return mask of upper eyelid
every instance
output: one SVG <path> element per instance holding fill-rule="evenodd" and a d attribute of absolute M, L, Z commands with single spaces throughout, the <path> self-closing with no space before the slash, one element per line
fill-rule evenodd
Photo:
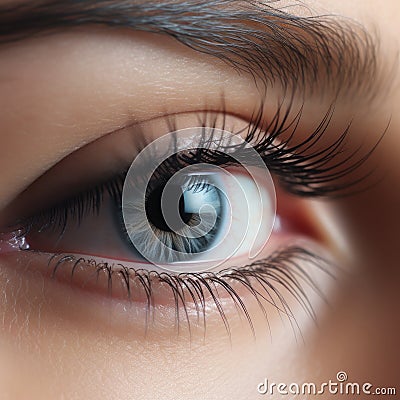
<path fill-rule="evenodd" d="M 333 112 L 333 107 L 328 110 L 314 132 L 304 138 L 299 142 L 292 144 L 291 138 L 294 138 L 302 115 L 300 110 L 292 119 L 288 118 L 291 113 L 291 105 L 284 112 L 280 107 L 266 125 L 264 115 L 265 109 L 262 104 L 258 111 L 253 113 L 252 120 L 248 122 L 246 128 L 241 128 L 240 131 L 247 141 L 260 153 L 271 173 L 275 174 L 290 193 L 307 197 L 317 197 L 338 195 L 352 187 L 352 178 L 341 183 L 340 178 L 348 172 L 353 172 L 364 163 L 374 148 L 356 157 L 350 154 L 350 163 L 341 165 L 340 160 L 335 161 L 344 148 L 343 143 L 350 129 L 347 129 L 327 146 L 321 148 L 315 147 L 321 139 L 329 125 Z M 76 208 L 84 203 L 84 207 L 99 211 L 100 198 L 94 197 L 93 193 L 98 196 L 98 190 L 108 190 L 115 200 L 119 196 L 125 177 L 123 172 L 115 175 L 115 177 L 104 182 L 86 191 L 78 193 L 75 197 L 66 198 L 65 202 L 71 201 L 78 214 L 82 213 L 83 209 Z M 225 128 L 225 115 L 221 118 L 221 114 L 203 112 L 198 116 L 204 120 L 202 126 L 215 127 L 222 123 L 221 128 Z M 204 160 L 199 153 L 199 158 L 195 155 L 192 160 L 187 157 L 182 157 L 187 163 L 208 162 L 213 163 L 214 156 L 218 165 L 224 165 L 228 160 L 222 161 L 217 155 L 208 154 Z M 176 130 L 176 119 L 179 115 L 167 116 L 167 124 L 171 130 Z M 143 135 L 140 141 L 143 149 L 148 142 L 144 132 L 138 131 Z M 27 225 L 32 224 L 30 217 L 22 218 L 22 224 Z M 206 145 L 207 137 L 203 144 L 199 138 L 199 142 L 194 144 L 194 148 Z M 331 167 L 327 166 L 325 162 L 325 156 L 330 158 Z M 56 204 L 52 211 L 57 216 L 59 211 Z M 64 202 L 60 202 L 61 206 L 61 215 L 64 215 Z M 282 132 L 288 134 L 285 138 L 281 138 Z M 359 175 L 353 180 L 358 184 Z M 61 220 L 60 224 L 65 227 L 65 221 Z M 78 204 L 73 200 L 78 199 Z M 337 175 L 337 179 L 331 179 Z M 37 221 L 33 215 L 33 221 Z"/>
<path fill-rule="evenodd" d="M 359 179 L 363 184 L 356 187 L 364 190 L 364 180 L 360 179 L 360 175 L 354 174 L 367 160 L 383 136 L 372 146 L 351 157 L 346 165 L 341 165 L 340 150 L 344 149 L 343 145 L 344 139 L 350 134 L 350 123 L 341 130 L 334 127 L 332 133 L 336 134 L 328 145 L 316 146 L 330 125 L 334 110 L 334 104 L 329 108 L 314 131 L 296 133 L 301 119 L 303 106 L 296 114 L 291 102 L 286 106 L 286 101 L 280 104 L 272 116 L 262 103 L 253 112 L 251 117 L 245 119 L 239 118 L 245 126 L 239 124 L 243 136 L 260 151 L 268 150 L 268 143 L 270 139 L 281 141 L 280 146 L 281 156 L 275 159 L 273 151 L 266 155 L 265 161 L 271 173 L 275 175 L 290 193 L 308 197 L 335 196 L 354 192 L 352 181 L 356 183 Z M 143 128 L 145 124 L 160 119 L 166 122 L 165 129 L 176 130 L 175 122 L 180 120 L 180 116 L 192 116 L 197 126 L 216 126 L 223 129 L 226 122 L 229 131 L 232 123 L 225 121 L 228 115 L 234 118 L 238 117 L 225 110 L 225 104 L 223 100 L 219 112 L 205 110 L 198 113 L 191 113 L 173 114 L 151 119 L 139 124 Z M 2 215 L 20 215 L 16 206 L 16 196 L 8 208 L 3 209 Z M 303 154 L 307 169 L 300 165 L 294 171 L 290 166 Z M 324 154 L 330 157 L 332 168 L 322 161 Z M 343 183 L 334 177 L 341 178 L 349 171 L 349 179 Z M 141 133 L 143 145 L 148 140 L 140 129 L 135 135 Z M 282 140 L 290 137 L 296 140 L 282 143 Z M 15 217 L 10 217 L 8 225 L 15 221 Z M 125 129 L 132 129 L 134 125 L 129 125 Z M 316 187 L 312 186 L 315 181 L 319 181 Z M 18 201 L 19 207 L 25 202 Z M 279 134 L 286 130 L 286 135 Z M 326 191 L 323 185 L 326 180 Z M 366 178 L 368 174 L 364 174 L 362 178 Z M 131 138 L 132 132 L 127 132 Z M 264 133 L 261 138 L 259 133 Z M 121 134 L 117 130 L 116 135 Z M 25 213 L 24 218 L 29 217 Z M 39 197 L 43 198 L 41 192 Z M 92 142 L 90 146 L 96 144 Z M 118 174 L 113 172 L 114 176 Z"/>
<path fill-rule="evenodd" d="M 371 35 L 359 25 L 330 17 L 300 17 L 266 4 L 255 2 L 242 3 L 230 0 L 218 0 L 174 2 L 118 2 L 114 0 L 90 0 L 66 3 L 59 0 L 52 0 L 37 6 L 28 1 L 17 6 L 3 7 L 0 13 L 0 43 L 24 38 L 30 35 L 84 25 L 107 25 L 170 35 L 191 48 L 225 60 L 234 67 L 243 70 L 261 79 L 267 85 L 276 80 L 284 87 L 308 86 L 323 93 L 328 87 L 335 94 L 345 87 L 347 95 L 351 94 L 361 99 L 372 98 L 382 86 L 383 75 L 378 62 L 378 38 Z"/>

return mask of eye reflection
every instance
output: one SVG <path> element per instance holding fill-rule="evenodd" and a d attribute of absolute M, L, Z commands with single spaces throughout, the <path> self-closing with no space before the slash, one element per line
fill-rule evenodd
<path fill-rule="evenodd" d="M 269 172 L 259 154 L 240 137 L 219 129 L 202 127 L 184 129 L 167 134 L 151 143 L 136 157 L 128 171 L 124 184 L 122 199 L 122 212 L 127 233 L 134 247 L 150 262 L 159 268 L 176 272 L 195 272 L 213 269 L 232 257 L 245 255 L 249 258 L 253 257 L 263 248 L 269 237 L 274 223 L 275 209 L 275 191 Z M 139 219 L 148 213 L 148 204 L 154 204 L 153 194 L 159 201 L 156 210 L 164 229 L 157 228 L 151 219 Z M 201 152 L 226 158 L 225 165 L 213 165 L 194 158 Z M 186 223 L 181 217 L 184 205 L 194 207 L 195 213 L 184 214 L 188 219 Z"/>
<path fill-rule="evenodd" d="M 147 193 L 145 206 L 147 219 L 153 227 L 153 233 L 159 236 L 164 235 L 164 239 L 160 239 L 168 248 L 184 253 L 197 253 L 204 252 L 213 243 L 223 221 L 224 202 L 227 201 L 219 189 L 215 188 L 208 179 L 197 180 L 192 177 L 188 177 L 187 182 L 180 185 L 169 185 L 169 196 L 165 194 L 165 186 L 159 186 Z M 176 233 L 176 238 L 171 238 L 169 241 L 167 236 Z M 138 233 L 134 226 L 130 227 L 136 236 Z M 192 234 L 193 228 L 198 232 L 195 238 Z M 163 195 L 166 196 L 163 203 Z M 197 239 L 197 241 L 189 240 L 191 239 Z"/>

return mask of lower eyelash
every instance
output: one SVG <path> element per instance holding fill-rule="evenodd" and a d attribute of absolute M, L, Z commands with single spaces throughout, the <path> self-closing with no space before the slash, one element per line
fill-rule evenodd
<path fill-rule="evenodd" d="M 186 273 L 177 274 L 139 269 L 129 268 L 121 264 L 112 264 L 70 255 L 60 254 L 53 255 L 47 265 L 52 268 L 51 275 L 53 279 L 57 279 L 57 274 L 62 267 L 71 267 L 70 279 L 72 283 L 76 270 L 88 267 L 97 277 L 103 272 L 107 278 L 107 289 L 110 296 L 112 292 L 112 287 L 118 280 L 125 288 L 128 299 L 131 299 L 133 286 L 138 285 L 146 295 L 146 331 L 148 322 L 152 320 L 155 304 L 153 295 L 155 284 L 166 284 L 171 291 L 171 299 L 175 309 L 175 325 L 179 334 L 181 323 L 186 323 L 190 333 L 191 320 L 189 314 L 189 307 L 195 310 L 197 323 L 201 320 L 205 330 L 206 326 L 206 309 L 209 305 L 206 299 L 210 298 L 219 313 L 227 333 L 230 337 L 230 330 L 229 319 L 224 310 L 224 303 L 221 299 L 221 295 L 225 294 L 235 307 L 238 313 L 244 316 L 254 335 L 254 327 L 250 312 L 245 305 L 246 301 L 239 292 L 239 287 L 243 288 L 255 299 L 267 322 L 269 317 L 264 302 L 275 308 L 280 315 L 288 319 L 296 336 L 299 329 L 295 315 L 292 311 L 288 301 L 280 292 L 285 289 L 314 321 L 316 316 L 306 291 L 305 285 L 325 300 L 312 275 L 312 268 L 316 268 L 332 278 L 335 276 L 333 266 L 331 262 L 311 251 L 295 245 L 289 245 L 274 252 L 266 258 L 242 267 L 232 267 L 216 272 Z"/>

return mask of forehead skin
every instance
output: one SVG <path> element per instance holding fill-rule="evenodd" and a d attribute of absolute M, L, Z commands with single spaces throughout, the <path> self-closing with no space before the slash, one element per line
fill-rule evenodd
<path fill-rule="evenodd" d="M 256 392 L 257 384 L 267 377 L 276 382 L 320 382 L 342 370 L 346 371 L 353 382 L 370 382 L 377 386 L 395 386 L 400 368 L 398 340 L 400 325 L 398 310 L 400 271 L 394 249 L 398 249 L 399 206 L 400 202 L 398 158 L 400 154 L 400 114 L 396 111 L 400 100 L 400 86 L 395 79 L 390 91 L 375 108 L 374 115 L 392 115 L 391 125 L 376 155 L 388 173 L 380 186 L 353 198 L 338 201 L 336 208 L 338 219 L 346 221 L 344 226 L 361 271 L 335 294 L 333 310 L 321 319 L 318 330 L 308 337 L 306 346 L 293 344 L 285 335 L 271 342 L 255 341 L 246 334 L 236 336 L 232 347 L 218 336 L 220 332 L 211 333 L 209 342 L 190 348 L 187 342 L 176 340 L 169 343 L 141 342 L 134 338 L 113 336 L 112 326 L 96 331 L 95 325 L 79 319 L 78 310 L 63 309 L 64 319 L 59 318 L 40 296 L 40 282 L 33 289 L 24 282 L 18 282 L 18 293 L 39 293 L 38 297 L 16 301 L 16 292 L 9 284 L 13 281 L 0 270 L 0 292 L 3 300 L 0 306 L 0 391 L 5 399 L 129 399 L 142 400 L 153 399 L 196 400 L 255 399 L 259 397 Z M 230 93 L 232 108 L 252 108 L 240 96 L 249 84 L 245 79 L 241 81 L 219 64 L 209 68 L 207 86 L 200 71 L 208 68 L 206 61 L 199 56 L 194 63 L 187 58 L 187 75 L 178 91 L 172 88 L 174 81 L 172 60 L 169 71 L 153 84 L 154 95 L 150 96 L 146 86 L 146 104 L 128 95 L 123 101 L 124 109 L 117 115 L 128 114 L 131 109 L 139 110 L 144 118 L 151 117 L 149 110 L 155 113 L 165 112 L 165 104 L 159 100 L 162 95 L 174 93 L 168 104 L 169 111 L 178 111 L 183 103 L 201 107 L 198 92 L 210 92 L 210 82 L 214 83 L 216 96 L 221 86 L 232 86 Z M 69 149 L 95 139 L 100 125 L 86 119 L 83 111 L 80 119 L 85 128 L 74 136 L 63 139 L 70 126 L 58 126 L 59 138 L 42 136 L 31 143 L 30 152 L 17 159 L 4 152 L 4 177 L 9 177 L 7 184 L 0 188 L 0 200 L 9 199 L 33 177 L 28 174 L 35 168 L 45 170 L 64 151 L 60 143 Z M 396 0 L 312 0 L 302 2 L 318 14 L 333 13 L 354 19 L 369 29 L 377 30 L 382 43 L 382 56 L 392 63 L 400 47 L 400 29 L 399 25 L 400 3 Z M 111 118 L 100 120 L 110 130 L 124 122 Z M 5 142 L 6 131 L 0 131 L 0 147 L 11 146 L 11 140 Z M 27 44 L 23 49 L 34 65 L 37 60 Z M 26 120 L 32 123 L 37 119 L 34 104 Z M 103 100 L 115 106 L 122 93 L 113 92 L 115 98 Z M 146 49 L 144 41 L 141 46 L 132 44 L 135 55 Z M 124 52 L 131 42 L 122 40 L 120 47 L 113 50 Z M 42 116 L 43 132 L 52 122 Z M 71 51 L 70 43 L 66 39 L 60 46 L 60 56 L 64 45 Z M 40 97 L 40 88 L 32 85 L 33 95 Z M 7 103 L 7 99 L 0 92 L 0 102 Z M 69 55 L 78 62 L 80 53 Z M 138 76 L 143 77 L 147 71 L 137 70 Z M 70 110 L 70 104 L 64 104 L 64 111 Z M 30 87 L 28 74 L 25 85 Z M 46 44 L 39 51 L 45 53 Z M 48 42 L 58 40 L 48 37 Z"/>

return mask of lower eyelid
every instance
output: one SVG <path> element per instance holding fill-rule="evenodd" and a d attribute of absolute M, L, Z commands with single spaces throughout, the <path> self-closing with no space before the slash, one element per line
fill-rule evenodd
<path fill-rule="evenodd" d="M 121 265 L 113 266 L 81 260 L 68 256 L 26 252 L 15 255 L 1 256 L 5 264 L 15 264 L 22 273 L 28 274 L 33 271 L 37 278 L 39 272 L 43 279 L 44 292 L 54 300 L 53 295 L 66 303 L 82 302 L 82 312 L 94 312 L 100 320 L 112 316 L 112 320 L 122 327 L 133 326 L 135 331 L 143 333 L 151 329 L 156 333 L 161 326 L 176 335 L 178 324 L 184 331 L 189 327 L 201 330 L 216 323 L 223 326 L 229 332 L 231 323 L 239 316 L 247 322 L 248 328 L 252 329 L 254 315 L 262 314 L 270 321 L 284 317 L 291 323 L 295 324 L 299 314 L 313 315 L 313 299 L 319 290 L 323 290 L 319 285 L 316 289 L 316 281 L 326 281 L 336 271 L 324 258 L 304 248 L 293 246 L 282 249 L 270 257 L 245 268 L 231 268 L 218 274 L 208 273 L 192 274 L 185 277 L 165 273 L 161 274 L 130 270 Z M 126 289 L 129 280 L 130 290 Z M 56 272 L 55 267 L 60 260 Z"/>

